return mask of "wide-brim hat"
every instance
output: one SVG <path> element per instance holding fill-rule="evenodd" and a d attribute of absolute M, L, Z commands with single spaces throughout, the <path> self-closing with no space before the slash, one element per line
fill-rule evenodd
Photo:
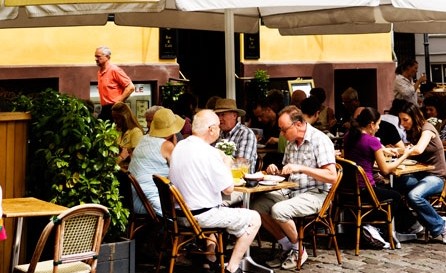
<path fill-rule="evenodd" d="M 185 124 L 185 120 L 179 116 L 174 114 L 171 109 L 163 108 L 155 112 L 150 128 L 149 135 L 155 137 L 167 137 L 174 134 L 179 133 Z"/>
<path fill-rule="evenodd" d="M 237 112 L 239 116 L 243 116 L 246 114 L 245 110 L 239 109 L 237 108 L 235 100 L 231 99 L 218 99 L 215 106 L 214 111 L 215 113 L 228 112 L 232 111 L 233 112 Z"/>

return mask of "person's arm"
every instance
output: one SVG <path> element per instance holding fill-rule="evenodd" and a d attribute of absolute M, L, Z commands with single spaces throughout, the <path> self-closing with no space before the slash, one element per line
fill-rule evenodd
<path fill-rule="evenodd" d="M 125 88 L 123 91 L 123 93 L 117 98 L 118 102 L 125 102 L 126 99 L 134 92 L 135 88 L 133 83 L 131 81 Z"/>
<path fill-rule="evenodd" d="M 423 72 L 419 79 L 417 79 L 417 80 L 414 84 L 415 91 L 419 89 L 420 85 L 422 82 L 426 82 L 427 80 L 427 78 L 425 74 Z"/>
<path fill-rule="evenodd" d="M 166 160 L 169 165 L 170 161 L 170 160 L 172 152 L 175 146 L 175 144 L 168 140 L 164 141 L 161 147 L 161 154 Z"/>
<path fill-rule="evenodd" d="M 296 164 L 288 164 L 284 166 L 282 170 L 282 174 L 301 173 L 305 174 L 314 178 L 315 180 L 327 183 L 335 183 L 337 179 L 337 174 L 335 164 L 328 164 L 323 166 L 319 168 L 314 168 Z"/>
<path fill-rule="evenodd" d="M 379 149 L 380 150 L 375 151 L 375 159 L 381 174 L 386 175 L 390 174 L 392 172 L 409 156 L 411 152 L 411 148 L 409 148 L 405 149 L 403 155 L 402 155 L 394 161 L 390 162 L 386 161 L 387 156 L 386 158 L 383 148 Z"/>
<path fill-rule="evenodd" d="M 222 191 L 222 193 L 226 195 L 230 195 L 234 190 L 234 185 L 232 185 Z"/>
<path fill-rule="evenodd" d="M 429 130 L 424 130 L 421 135 L 420 139 L 419 140 L 412 148 L 410 155 L 418 155 L 422 154 L 431 140 L 431 139 L 435 137 L 435 133 Z"/>

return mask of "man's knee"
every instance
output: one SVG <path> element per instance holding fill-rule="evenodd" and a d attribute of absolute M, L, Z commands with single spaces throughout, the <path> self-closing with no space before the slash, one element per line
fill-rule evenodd
<path fill-rule="evenodd" d="M 282 222 L 284 222 L 290 219 L 292 219 L 291 218 L 288 212 L 288 206 L 284 206 L 284 205 L 280 203 L 276 203 L 271 209 L 271 216 L 274 220 Z"/>

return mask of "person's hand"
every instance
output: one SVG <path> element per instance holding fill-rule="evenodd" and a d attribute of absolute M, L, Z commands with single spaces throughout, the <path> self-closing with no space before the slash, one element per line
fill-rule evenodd
<path fill-rule="evenodd" d="M 265 144 L 267 145 L 272 144 L 277 144 L 279 142 L 279 138 L 274 137 L 270 137 Z"/>
<path fill-rule="evenodd" d="M 413 149 L 413 145 L 407 147 L 403 150 L 403 154 L 402 155 L 406 157 L 407 159 L 408 155 L 409 157 Z"/>
<path fill-rule="evenodd" d="M 419 79 L 418 79 L 420 83 L 425 83 L 427 80 L 426 74 L 424 73 L 422 73 Z"/>
<path fill-rule="evenodd" d="M 279 172 L 279 171 L 278 167 L 274 164 L 271 164 L 267 167 L 266 172 L 269 174 L 278 174 Z"/>
<path fill-rule="evenodd" d="M 282 170 L 282 174 L 289 174 L 301 172 L 301 170 L 300 165 L 294 164 L 288 164 L 284 166 Z"/>
<path fill-rule="evenodd" d="M 126 148 L 122 148 L 122 150 L 119 156 L 122 162 L 124 160 L 129 156 L 130 156 L 130 153 L 128 149 Z"/>
<path fill-rule="evenodd" d="M 383 147 L 383 152 L 386 157 L 398 157 L 399 155 L 398 149 L 397 148 L 389 147 L 385 147 L 384 149 Z"/>

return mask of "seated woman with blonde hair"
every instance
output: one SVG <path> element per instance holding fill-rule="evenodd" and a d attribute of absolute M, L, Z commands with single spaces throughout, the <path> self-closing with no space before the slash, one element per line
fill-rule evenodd
<path fill-rule="evenodd" d="M 174 114 L 170 109 L 162 108 L 155 112 L 150 127 L 149 133 L 141 138 L 141 140 L 134 150 L 132 156 L 129 166 L 129 170 L 134 176 L 140 185 L 156 213 L 162 217 L 162 214 L 158 191 L 152 177 L 153 174 L 158 174 L 164 176 L 168 176 L 169 172 L 169 165 L 171 154 L 177 142 L 176 134 L 181 131 L 185 123 L 184 119 Z M 136 192 L 133 192 L 134 208 L 136 213 L 145 213 L 145 210 Z"/>

